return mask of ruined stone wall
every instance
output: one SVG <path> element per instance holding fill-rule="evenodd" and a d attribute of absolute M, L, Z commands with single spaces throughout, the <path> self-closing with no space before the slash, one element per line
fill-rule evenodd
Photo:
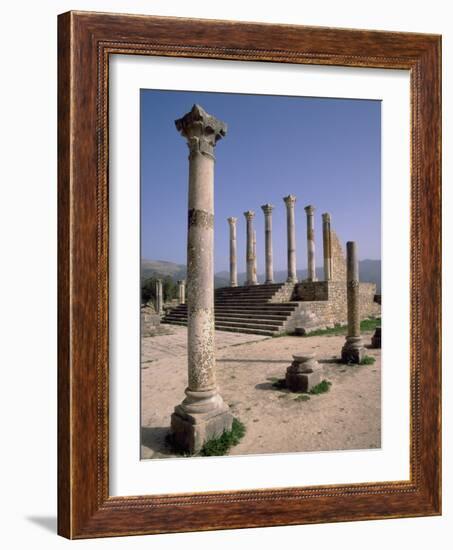
<path fill-rule="evenodd" d="M 294 292 L 294 299 L 297 300 L 307 301 L 311 301 L 328 300 L 328 281 L 305 281 L 300 283 L 296 284 Z"/>
<path fill-rule="evenodd" d="M 361 318 L 364 318 L 372 316 L 375 317 L 381 315 L 381 307 L 380 303 L 375 302 L 374 299 L 376 291 L 376 284 L 366 282 L 368 283 L 360 283 L 359 292 L 359 298 L 360 300 L 359 305 Z"/>
<path fill-rule="evenodd" d="M 290 301 L 297 298 L 294 297 L 294 290 L 296 285 L 293 283 L 287 282 L 275 293 L 269 301 L 271 303 L 282 303 Z"/>
<path fill-rule="evenodd" d="M 331 230 L 331 242 L 332 264 L 332 281 L 346 281 L 346 261 L 344 252 L 339 239 L 335 231 Z"/>
<path fill-rule="evenodd" d="M 345 278 L 343 282 L 337 281 L 323 282 L 327 285 L 328 295 L 328 300 L 317 300 L 311 301 L 306 299 L 300 302 L 298 308 L 287 322 L 284 328 L 285 332 L 292 332 L 297 327 L 305 328 L 307 332 L 319 329 L 329 328 L 338 325 L 345 325 L 347 322 L 347 294 Z M 376 288 L 375 283 L 360 283 L 360 316 L 361 320 L 374 316 L 380 316 L 380 305 L 373 301 Z M 308 294 L 304 295 L 307 299 Z"/>

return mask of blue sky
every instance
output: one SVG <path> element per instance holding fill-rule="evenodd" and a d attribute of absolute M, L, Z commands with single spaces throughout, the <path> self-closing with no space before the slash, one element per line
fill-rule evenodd
<path fill-rule="evenodd" d="M 258 273 L 264 273 L 264 215 L 260 206 L 268 202 L 274 204 L 273 221 L 274 270 L 286 270 L 286 210 L 282 197 L 292 193 L 297 197 L 296 216 L 297 269 L 303 269 L 307 266 L 305 205 L 315 205 L 316 266 L 322 266 L 322 212 L 331 212 L 333 226 L 343 244 L 349 240 L 357 240 L 360 259 L 381 259 L 381 105 L 380 101 L 171 91 L 141 90 L 141 201 L 142 259 L 167 260 L 184 265 L 186 260 L 188 165 L 188 150 L 186 142 L 177 132 L 174 123 L 197 103 L 210 113 L 228 124 L 228 133 L 216 146 L 215 189 L 215 272 L 228 270 L 229 239 L 228 216 L 237 216 L 238 252 L 238 271 L 245 271 L 245 210 L 254 210 L 256 214 Z"/>

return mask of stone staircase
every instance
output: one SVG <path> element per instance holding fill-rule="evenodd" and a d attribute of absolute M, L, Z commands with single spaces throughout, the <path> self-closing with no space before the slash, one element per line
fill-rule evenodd
<path fill-rule="evenodd" d="M 263 335 L 264 336 L 273 336 L 285 331 L 286 322 L 298 308 L 298 302 L 283 302 L 277 303 L 273 302 L 274 297 L 280 295 L 288 285 L 287 283 L 276 283 L 274 284 L 263 284 L 252 286 L 224 287 L 215 290 L 215 326 L 216 330 Z M 166 313 L 161 323 L 187 325 L 187 304 L 181 304 Z"/>

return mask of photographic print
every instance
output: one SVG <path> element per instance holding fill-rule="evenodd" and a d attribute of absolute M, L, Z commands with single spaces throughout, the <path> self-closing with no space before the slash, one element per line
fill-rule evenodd
<path fill-rule="evenodd" d="M 156 90 L 141 89 L 141 459 L 182 457 L 244 455 L 381 448 L 381 101 L 369 100 Z"/>

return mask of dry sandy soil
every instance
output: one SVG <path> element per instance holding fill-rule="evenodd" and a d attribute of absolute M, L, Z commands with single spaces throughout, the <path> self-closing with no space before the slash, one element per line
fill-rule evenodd
<path fill-rule="evenodd" d="M 344 340 L 344 336 L 283 337 L 273 338 L 217 331 L 217 379 L 222 396 L 230 406 L 233 414 L 246 425 L 246 434 L 240 443 L 230 451 L 230 455 L 307 451 L 380 448 L 381 402 L 380 380 L 381 358 L 380 350 L 368 349 L 367 354 L 376 357 L 374 365 L 348 366 L 336 362 Z M 142 382 L 142 458 L 162 458 L 172 456 L 165 442 L 173 407 L 182 401 L 187 382 L 186 327 L 171 326 L 167 334 L 143 338 L 141 374 Z M 283 378 L 294 354 L 314 352 L 323 369 L 323 378 L 332 382 L 330 392 L 319 395 L 312 395 L 306 402 L 298 399 L 299 395 L 275 388 L 272 384 L 273 379 Z M 371 334 L 364 333 L 364 340 L 367 345 L 371 339 Z"/>

